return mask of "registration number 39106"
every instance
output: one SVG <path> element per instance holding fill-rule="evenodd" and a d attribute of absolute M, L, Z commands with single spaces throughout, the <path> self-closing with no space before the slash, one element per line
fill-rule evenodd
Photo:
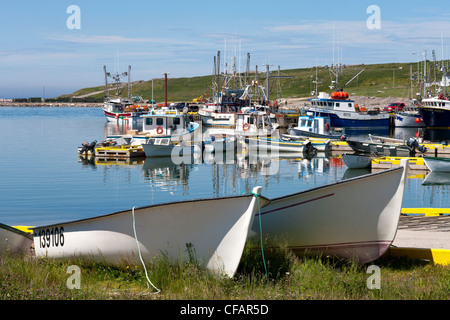
<path fill-rule="evenodd" d="M 61 225 L 61 227 L 57 227 L 42 229 L 39 230 L 38 234 L 39 238 L 39 242 L 40 248 L 46 248 L 53 247 L 64 246 L 64 229 Z"/>

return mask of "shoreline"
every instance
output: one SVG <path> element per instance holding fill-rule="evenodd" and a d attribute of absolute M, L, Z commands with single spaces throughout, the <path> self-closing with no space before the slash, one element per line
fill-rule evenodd
<path fill-rule="evenodd" d="M 103 107 L 103 102 L 98 102 L 94 103 L 90 102 L 0 102 L 0 107 Z M 391 97 L 383 97 L 361 96 L 353 96 L 351 100 L 353 100 L 361 106 L 373 108 L 377 107 L 381 108 L 388 105 L 393 102 L 402 102 L 407 105 L 409 103 L 409 99 L 405 98 Z M 299 98 L 278 98 L 278 105 L 280 109 L 296 109 L 304 106 L 311 97 L 303 97 Z"/>
<path fill-rule="evenodd" d="M 72 103 L 66 103 L 62 102 L 54 103 L 39 102 L 41 103 L 29 102 L 0 102 L 0 107 L 102 107 L 104 103 L 78 103 L 80 102 Z"/>

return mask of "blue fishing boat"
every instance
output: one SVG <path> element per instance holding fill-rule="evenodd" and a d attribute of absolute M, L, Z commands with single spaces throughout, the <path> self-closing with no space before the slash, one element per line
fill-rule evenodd
<path fill-rule="evenodd" d="M 420 107 L 419 108 L 420 113 L 427 128 L 442 129 L 446 129 L 450 128 L 450 100 L 446 98 L 442 93 L 437 97 L 423 99 Z"/>
<path fill-rule="evenodd" d="M 364 107 L 360 107 L 354 100 L 349 99 L 348 93 L 341 91 L 336 91 L 330 95 L 326 93 L 322 92 L 315 98 L 307 99 L 310 103 L 309 110 L 314 111 L 317 116 L 328 117 L 330 118 L 330 126 L 333 128 L 344 128 L 348 127 L 359 128 L 389 127 L 389 113 L 381 113 L 379 109 L 368 109 Z"/>

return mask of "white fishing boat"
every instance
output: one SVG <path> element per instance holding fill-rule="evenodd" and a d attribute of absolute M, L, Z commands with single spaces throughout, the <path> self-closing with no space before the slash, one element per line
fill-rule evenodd
<path fill-rule="evenodd" d="M 436 157 L 430 157 L 424 156 L 423 158 L 426 165 L 432 172 L 436 171 L 437 172 L 450 172 L 450 158 Z"/>
<path fill-rule="evenodd" d="M 316 116 L 311 112 L 307 112 L 307 115 L 302 115 L 298 117 L 298 124 L 288 129 L 289 136 L 307 137 L 327 139 L 336 140 L 342 140 L 342 134 L 334 134 L 331 132 L 330 119 L 329 117 L 320 116 Z"/>
<path fill-rule="evenodd" d="M 104 103 L 102 108 L 105 116 L 108 122 L 126 123 L 124 122 L 130 123 L 134 121 L 140 121 L 143 114 L 148 114 L 150 109 L 147 105 L 143 105 L 137 104 L 127 99 L 123 99 L 118 97 L 114 99 L 107 99 Z"/>
<path fill-rule="evenodd" d="M 367 263 L 376 259 L 385 253 L 395 238 L 401 211 L 406 178 L 407 160 L 403 160 L 401 167 L 344 180 L 301 192 L 284 196 L 270 200 L 270 204 L 261 209 L 261 228 L 256 218 L 252 228 L 251 238 L 261 239 L 260 227 L 262 230 L 262 237 L 268 241 L 267 246 L 276 246 L 282 243 L 295 252 L 316 251 L 326 255 L 331 255 L 353 260 L 359 263 Z"/>
<path fill-rule="evenodd" d="M 236 136 L 228 135 L 215 135 L 208 137 L 210 138 L 205 140 L 204 149 L 205 153 L 215 153 L 228 152 L 233 153 L 237 150 L 239 142 Z"/>
<path fill-rule="evenodd" d="M 395 117 L 394 121 L 395 127 L 425 127 L 425 124 L 421 115 L 418 108 L 414 106 L 406 106 L 403 110 L 396 113 L 395 112 Z"/>
<path fill-rule="evenodd" d="M 191 141 L 184 141 L 176 142 L 170 138 L 149 138 L 145 144 L 141 144 L 146 157 L 165 157 L 169 156 L 180 157 L 184 156 L 191 155 L 197 152 L 201 152 L 201 145 L 195 143 Z"/>
<path fill-rule="evenodd" d="M 252 194 L 236 196 L 175 202 L 131 209 L 97 217 L 33 228 L 34 243 L 36 256 L 60 259 L 80 258 L 115 265 L 127 265 L 153 261 L 159 257 L 163 257 L 176 264 L 191 261 L 197 262 L 199 266 L 217 274 L 233 276 L 239 264 L 251 225 L 260 205 L 265 205 L 265 199 L 259 196 L 262 187 L 254 187 Z"/>
<path fill-rule="evenodd" d="M 11 253 L 24 253 L 29 252 L 33 245 L 33 238 L 31 234 L 25 232 L 13 227 L 0 223 L 0 256 L 8 252 Z"/>
<path fill-rule="evenodd" d="M 374 156 L 373 156 L 369 154 L 360 154 L 356 153 L 352 154 L 345 153 L 341 155 L 346 166 L 350 169 L 354 169 L 369 168 L 371 167 L 371 163 Z"/>
<path fill-rule="evenodd" d="M 302 141 L 296 140 L 291 140 L 281 139 L 262 137 L 249 137 L 244 140 L 250 150 L 256 150 L 282 152 L 295 152 L 299 153 L 308 152 L 324 152 L 331 151 L 331 144 L 329 140 L 324 141 L 318 140 L 312 142 L 306 139 Z"/>
<path fill-rule="evenodd" d="M 269 112 L 253 111 L 254 112 L 238 113 L 237 115 L 235 135 L 244 136 L 270 136 L 277 133 L 279 126 L 276 122 L 276 118 L 275 114 Z"/>

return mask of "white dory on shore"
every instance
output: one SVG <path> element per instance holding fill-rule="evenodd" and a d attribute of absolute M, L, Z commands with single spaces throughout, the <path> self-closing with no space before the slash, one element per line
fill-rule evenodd
<path fill-rule="evenodd" d="M 375 260 L 385 253 L 395 238 L 402 206 L 408 160 L 403 158 L 400 167 L 345 180 L 297 193 L 273 199 L 261 211 L 262 236 L 268 239 L 270 246 L 277 246 L 280 240 L 295 252 L 318 251 L 325 254 L 353 260 L 358 263 L 365 263 Z M 253 225 L 250 237 L 261 238 L 259 221 Z"/>
<path fill-rule="evenodd" d="M 250 195 L 183 201 L 142 207 L 87 219 L 32 228 L 36 257 L 46 256 L 53 258 L 70 258 L 74 257 L 97 261 L 115 265 L 126 265 L 130 263 L 139 263 L 139 259 L 149 262 L 162 255 L 176 263 L 194 260 L 202 267 L 214 273 L 233 276 L 239 264 L 251 225 L 259 207 L 259 195 L 262 187 L 255 187 Z"/>
<path fill-rule="evenodd" d="M 13 227 L 6 225 L 0 223 L 0 255 L 1 255 L 7 252 L 14 253 L 23 253 L 27 252 L 32 248 L 33 244 L 33 240 L 32 236 L 28 233 Z"/>

